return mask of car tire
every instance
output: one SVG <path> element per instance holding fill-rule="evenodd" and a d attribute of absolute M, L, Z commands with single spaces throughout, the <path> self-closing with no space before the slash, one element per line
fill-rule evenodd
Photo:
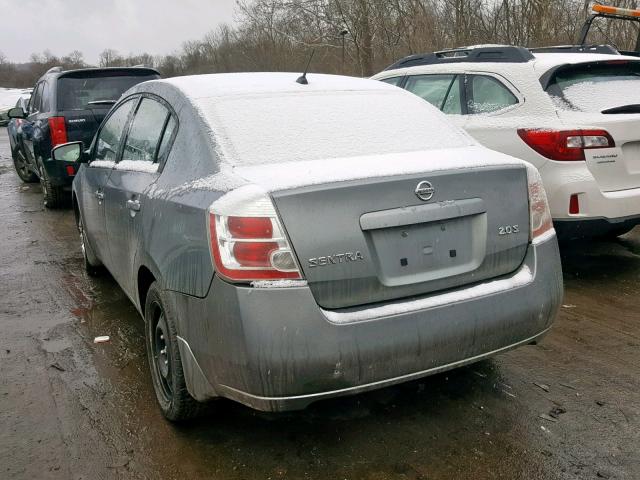
<path fill-rule="evenodd" d="M 157 400 L 164 417 L 170 421 L 177 422 L 194 418 L 201 414 L 204 405 L 196 401 L 188 392 L 184 375 L 178 343 L 175 314 L 157 282 L 153 282 L 147 293 L 145 304 L 145 333 L 147 356 L 151 373 L 152 381 Z"/>
<path fill-rule="evenodd" d="M 59 208 L 63 203 L 64 193 L 61 187 L 53 186 L 44 168 L 40 166 L 40 182 L 44 199 L 44 204 L 46 208 L 53 209 Z"/>
<path fill-rule="evenodd" d="M 89 276 L 94 277 L 100 276 L 103 270 L 102 265 L 98 260 L 86 236 L 84 229 L 84 224 L 81 216 L 79 213 L 77 220 L 77 226 L 80 237 L 81 247 L 85 271 Z"/>
<path fill-rule="evenodd" d="M 38 181 L 38 176 L 29 169 L 27 161 L 20 149 L 16 148 L 12 153 L 12 157 L 15 169 L 17 174 L 22 181 L 26 183 L 34 183 Z"/>

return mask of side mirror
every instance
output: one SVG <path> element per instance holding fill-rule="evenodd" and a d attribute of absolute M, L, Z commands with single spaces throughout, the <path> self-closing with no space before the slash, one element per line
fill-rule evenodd
<path fill-rule="evenodd" d="M 69 162 L 76 163 L 84 163 L 84 159 L 85 159 L 83 143 L 81 142 L 70 142 L 55 147 L 52 151 L 52 158 L 57 161 Z"/>
<path fill-rule="evenodd" d="M 10 109 L 9 109 L 6 115 L 10 118 L 20 119 L 24 119 L 26 118 L 26 114 L 22 107 L 14 107 Z"/>

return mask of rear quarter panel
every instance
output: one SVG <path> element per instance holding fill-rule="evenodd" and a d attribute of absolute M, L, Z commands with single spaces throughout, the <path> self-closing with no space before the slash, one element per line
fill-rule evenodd
<path fill-rule="evenodd" d="M 196 189 L 194 183 L 216 173 L 216 154 L 212 146 L 208 130 L 195 110 L 174 88 L 165 84 L 146 85 L 145 90 L 158 95 L 169 102 L 177 113 L 179 124 L 178 131 L 170 153 L 157 180 L 146 193 L 145 207 L 141 243 L 136 260 L 136 271 L 143 265 L 150 269 L 161 282 L 163 288 L 202 298 L 207 294 L 214 272 L 209 250 L 207 214 L 209 205 L 223 193 L 207 188 Z"/>

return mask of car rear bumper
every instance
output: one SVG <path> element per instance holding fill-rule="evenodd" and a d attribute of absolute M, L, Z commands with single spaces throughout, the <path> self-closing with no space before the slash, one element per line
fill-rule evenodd
<path fill-rule="evenodd" d="M 563 237 L 567 229 L 572 230 L 576 227 L 584 231 L 583 236 L 587 236 L 589 230 L 593 236 L 607 233 L 610 224 L 614 224 L 614 228 L 622 222 L 632 221 L 636 217 L 640 216 L 640 188 L 636 188 L 607 192 L 601 191 L 595 179 L 591 174 L 584 162 L 547 162 L 540 170 L 546 190 L 552 216 L 558 232 L 559 237 Z M 569 214 L 570 199 L 573 194 L 578 196 L 579 213 Z M 569 225 L 569 222 L 585 222 L 594 221 L 589 228 L 578 227 L 579 224 Z M 596 227 L 605 228 L 604 232 Z M 576 163 L 568 166 L 567 163 Z"/>
<path fill-rule="evenodd" d="M 466 288 L 471 298 L 462 299 L 458 294 L 466 290 L 426 296 L 411 301 L 388 303 L 359 311 L 343 312 L 326 312 L 319 308 L 308 287 L 262 289 L 234 286 L 215 277 L 207 298 L 201 299 L 176 293 L 169 293 L 180 318 L 178 328 L 182 358 L 189 391 L 199 400 L 220 396 L 230 398 L 260 410 L 275 411 L 300 409 L 320 399 L 356 393 L 425 376 L 473 362 L 539 339 L 548 331 L 560 305 L 562 294 L 562 276 L 556 238 L 552 237 L 544 243 L 530 246 L 524 264 L 514 276 Z"/>
<path fill-rule="evenodd" d="M 73 162 L 55 161 L 51 159 L 47 159 L 42 162 L 52 186 L 59 187 L 71 187 L 73 180 L 75 177 L 77 165 Z M 74 169 L 74 175 L 70 175 L 67 171 L 68 165 Z M 70 188 L 64 190 L 70 190 Z"/>
<path fill-rule="evenodd" d="M 640 214 L 627 217 L 619 218 L 590 218 L 560 219 L 554 219 L 554 226 L 560 240 L 567 240 L 603 236 L 609 234 L 623 234 L 640 224 Z"/>

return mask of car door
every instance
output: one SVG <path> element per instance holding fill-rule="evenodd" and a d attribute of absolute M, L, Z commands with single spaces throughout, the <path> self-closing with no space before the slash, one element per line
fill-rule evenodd
<path fill-rule="evenodd" d="M 474 138 L 487 147 L 508 153 L 512 147 L 513 135 L 509 134 L 509 130 L 514 130 L 517 123 L 513 120 L 512 115 L 517 115 L 517 107 L 523 102 L 520 94 L 515 88 L 508 86 L 506 80 L 496 75 L 472 73 L 467 75 L 465 94 L 468 113 L 464 127 Z"/>
<path fill-rule="evenodd" d="M 82 177 L 82 189 L 78 192 L 81 196 L 80 203 L 85 233 L 96 254 L 106 267 L 110 270 L 109 254 L 104 209 L 104 187 L 117 159 L 126 127 L 132 111 L 138 100 L 138 97 L 133 97 L 116 107 L 107 118 L 98 131 L 93 143 L 90 162 L 83 168 Z"/>
<path fill-rule="evenodd" d="M 34 146 L 34 142 L 37 138 L 39 132 L 37 128 L 40 114 L 42 99 L 42 95 L 44 87 L 44 81 L 37 83 L 34 90 L 28 106 L 27 115 L 22 125 L 23 138 L 24 148 L 27 160 L 34 170 L 37 168 L 35 160 Z"/>
<path fill-rule="evenodd" d="M 135 297 L 134 265 L 140 238 L 146 198 L 145 194 L 160 174 L 158 169 L 164 156 L 167 143 L 175 128 L 176 121 L 167 104 L 158 97 L 145 95 L 139 103 L 133 116 L 123 145 L 121 157 L 108 178 L 105 188 L 105 205 L 106 227 L 109 233 L 110 265 L 110 271 L 123 289 L 131 298 Z"/>
<path fill-rule="evenodd" d="M 427 74 L 423 75 L 412 75 L 407 77 L 403 88 L 419 96 L 450 116 L 450 120 L 460 127 L 464 127 L 466 109 L 463 101 L 464 95 L 464 74 Z"/>

